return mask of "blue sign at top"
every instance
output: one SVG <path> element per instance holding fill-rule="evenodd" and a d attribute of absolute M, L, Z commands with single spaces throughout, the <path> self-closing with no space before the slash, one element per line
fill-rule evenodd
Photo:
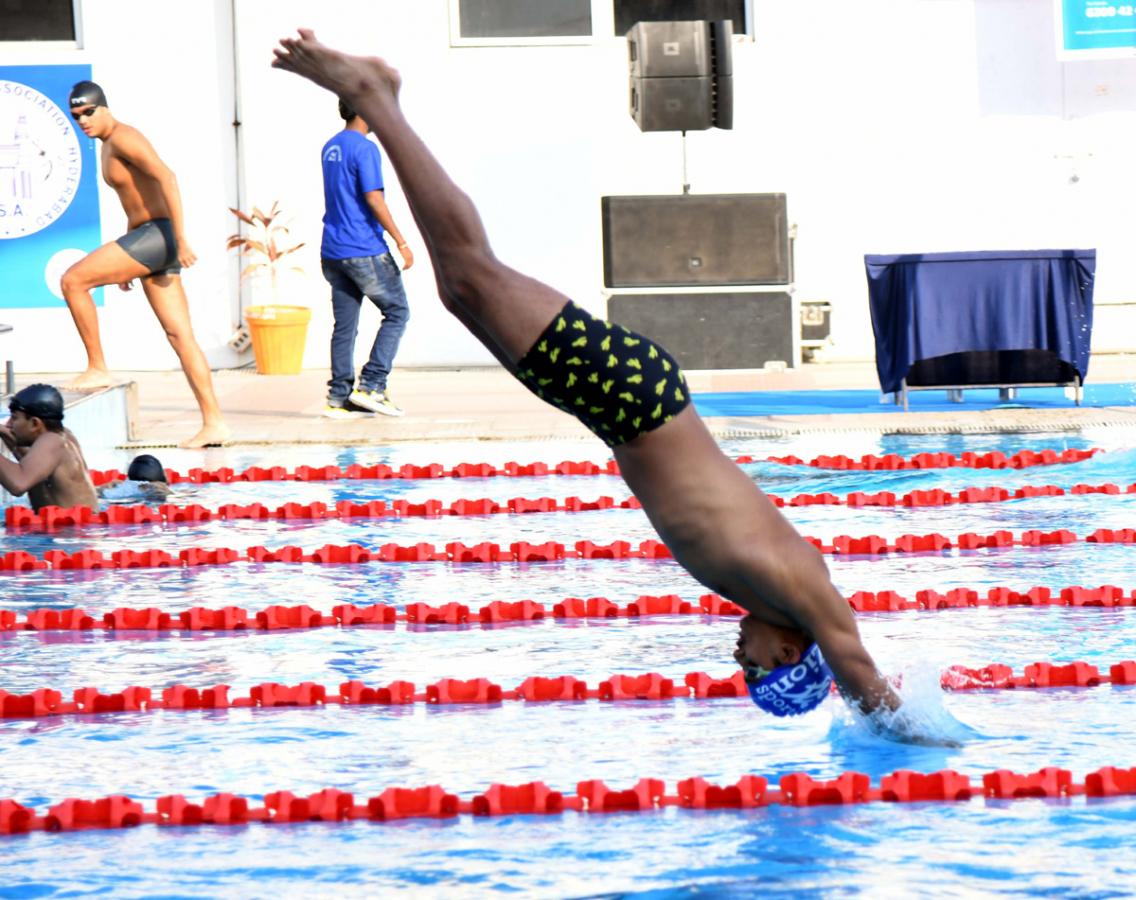
<path fill-rule="evenodd" d="M 1113 0 L 1057 0 L 1060 55 L 1064 58 L 1075 58 L 1079 56 L 1103 57 L 1107 56 L 1120 57 L 1136 56 L 1136 0 L 1117 2 Z"/>
<path fill-rule="evenodd" d="M 76 130 L 68 112 L 68 95 L 74 82 L 91 79 L 89 65 L 61 65 L 57 66 L 0 66 L 0 272 L 0 308 L 24 308 L 64 306 L 58 282 L 68 267 L 101 244 L 94 140 Z M 101 304 L 102 289 L 92 292 L 96 303 Z"/>

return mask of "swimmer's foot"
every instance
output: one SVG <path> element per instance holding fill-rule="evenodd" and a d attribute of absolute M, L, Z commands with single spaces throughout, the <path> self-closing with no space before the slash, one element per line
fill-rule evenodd
<path fill-rule="evenodd" d="M 222 423 L 203 426 L 199 432 L 185 441 L 181 442 L 178 446 L 185 449 L 200 449 L 213 446 L 224 446 L 231 438 L 231 431 L 228 426 Z"/>
<path fill-rule="evenodd" d="M 311 29 L 299 29 L 299 38 L 283 38 L 274 52 L 273 66 L 299 75 L 352 102 L 363 95 L 396 103 L 400 86 L 400 77 L 397 71 L 378 58 L 352 56 L 330 48 L 318 41 Z"/>
<path fill-rule="evenodd" d="M 89 368 L 74 379 L 63 386 L 65 390 L 84 392 L 91 391 L 107 387 L 114 383 L 110 373 L 104 369 Z"/>

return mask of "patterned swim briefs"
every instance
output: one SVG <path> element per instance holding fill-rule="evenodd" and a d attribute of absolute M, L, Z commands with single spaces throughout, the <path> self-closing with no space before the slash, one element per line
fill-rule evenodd
<path fill-rule="evenodd" d="M 623 444 L 668 422 L 691 402 L 683 373 L 669 353 L 651 340 L 614 323 L 599 320 L 569 300 L 517 365 L 516 377 L 538 397 L 577 418 L 610 447 Z"/>

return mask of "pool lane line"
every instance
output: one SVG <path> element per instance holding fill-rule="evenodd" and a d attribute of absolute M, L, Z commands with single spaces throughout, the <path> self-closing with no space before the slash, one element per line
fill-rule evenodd
<path fill-rule="evenodd" d="M 529 498 L 519 497 L 498 501 L 487 498 L 463 498 L 447 503 L 438 499 L 353 502 L 343 500 L 330 507 L 321 501 L 304 504 L 289 502 L 273 508 L 258 502 L 244 505 L 225 504 L 213 510 L 199 505 L 111 505 L 101 511 L 88 508 L 46 506 L 37 512 L 26 506 L 8 506 L 4 512 L 5 527 L 12 531 L 53 532 L 62 527 L 107 527 L 116 525 L 197 523 L 210 521 L 329 520 L 460 516 L 600 511 L 614 509 L 642 509 L 634 495 L 619 501 L 605 494 L 589 501 L 573 496 L 560 500 L 551 497 Z M 873 493 L 851 492 L 842 498 L 829 492 L 793 495 L 787 498 L 771 493 L 766 494 L 776 507 L 844 506 L 852 508 L 879 507 L 940 507 L 950 505 L 1001 502 L 1032 498 L 1095 494 L 1109 496 L 1136 493 L 1136 482 L 1123 487 L 1112 482 L 1095 485 L 1080 483 L 1067 490 L 1055 485 L 1024 486 L 1014 490 L 996 486 L 962 488 L 957 493 L 937 488 L 914 490 L 901 495 L 886 491 Z"/>
<path fill-rule="evenodd" d="M 108 552 L 87 548 L 68 553 L 61 550 L 48 550 L 39 558 L 26 551 L 10 551 L 0 556 L 0 574 L 53 570 L 176 568 L 209 565 L 226 565 L 238 562 L 279 563 L 355 564 L 371 562 L 396 563 L 441 562 L 455 564 L 478 563 L 527 563 L 579 559 L 672 559 L 670 551 L 660 540 L 648 539 L 633 547 L 630 542 L 619 540 L 600 545 L 588 540 L 575 541 L 572 546 L 550 540 L 539 544 L 517 540 L 504 546 L 488 541 L 470 546 L 460 542 L 448 542 L 440 549 L 428 541 L 405 546 L 387 542 L 372 550 L 358 544 L 326 545 L 308 552 L 294 544 L 271 550 L 263 546 L 248 547 L 243 553 L 232 548 L 191 547 L 180 550 L 176 556 L 160 549 L 138 551 L 125 548 Z M 921 535 L 903 534 L 893 540 L 877 535 L 860 536 L 838 535 L 827 541 L 806 535 L 802 538 L 824 554 L 872 559 L 891 554 L 944 554 L 955 550 L 966 551 L 1022 547 L 1042 549 L 1079 543 L 1136 544 L 1136 529 L 1099 529 L 1082 537 L 1064 528 L 1051 532 L 1028 530 L 1017 535 L 1006 529 L 988 534 L 964 533 L 952 539 L 938 532 Z"/>
<path fill-rule="evenodd" d="M 618 475 L 619 471 L 616 462 L 610 459 L 602 463 L 587 461 L 563 461 L 557 464 L 504 462 L 500 467 L 485 463 L 460 463 L 450 468 L 434 463 L 419 465 L 406 463 L 396 468 L 386 464 L 312 467 L 304 464 L 295 468 L 253 466 L 238 472 L 226 466 L 213 470 L 191 468 L 185 474 L 166 468 L 168 482 L 206 483 L 244 481 L 305 481 L 493 477 L 538 477 L 552 475 Z M 940 468 L 1016 469 L 1045 465 L 1059 465 L 1081 462 L 1102 451 L 1099 447 L 1085 450 L 1073 449 L 1032 451 L 1024 450 L 1008 456 L 998 451 L 983 453 L 965 452 L 958 457 L 949 453 L 920 453 L 907 458 L 894 454 L 866 454 L 857 461 L 843 455 L 819 456 L 807 461 L 794 456 L 772 456 L 761 458 L 745 455 L 732 458 L 738 465 L 763 462 L 823 469 L 881 471 Z M 127 478 L 120 470 L 89 470 L 96 485 Z"/>
<path fill-rule="evenodd" d="M 38 608 L 23 612 L 0 608 L 0 632 L 23 631 L 54 632 L 110 631 L 150 632 L 264 631 L 404 624 L 412 626 L 557 622 L 585 620 L 637 619 L 662 616 L 741 617 L 745 609 L 711 592 L 692 602 L 675 595 L 641 595 L 623 606 L 605 597 L 568 597 L 547 607 L 534 601 L 494 601 L 475 610 L 454 601 L 436 606 L 421 602 L 407 603 L 403 611 L 386 604 L 338 604 L 326 615 L 306 605 L 272 605 L 255 613 L 237 605 L 215 609 L 195 607 L 175 613 L 155 608 L 120 607 L 101 615 L 78 608 Z M 1136 590 L 1104 585 L 1097 587 L 1072 586 L 1054 589 L 1038 586 L 1021 591 L 1004 586 L 989 587 L 984 595 L 971 588 L 954 588 L 943 592 L 927 589 L 917 591 L 913 601 L 893 591 L 858 591 L 847 597 L 850 607 L 860 613 L 923 611 L 984 608 L 1077 608 L 1110 609 L 1136 606 Z"/>
<path fill-rule="evenodd" d="M 732 784 L 716 785 L 700 777 L 678 780 L 672 794 L 662 779 L 641 778 L 629 789 L 611 789 L 600 779 L 578 781 L 573 795 L 554 790 L 539 780 L 519 785 L 495 784 L 466 800 L 436 784 L 418 788 L 392 787 L 357 804 L 354 794 L 331 787 L 306 796 L 278 790 L 253 799 L 229 793 L 215 793 L 194 804 L 179 793 L 158 797 L 148 812 L 141 802 L 120 794 L 93 800 L 70 798 L 49 806 L 43 815 L 10 799 L 0 800 L 0 834 L 132 828 L 143 824 L 171 827 L 359 821 L 387 822 L 421 818 L 452 819 L 459 816 L 492 817 L 521 815 L 600 814 L 654 812 L 670 807 L 695 810 L 740 811 L 776 806 L 801 807 L 886 803 L 965 802 L 977 797 L 993 803 L 1024 799 L 1112 798 L 1136 795 L 1136 769 L 1104 766 L 1077 781 L 1070 770 L 1050 766 L 1028 774 L 1002 769 L 971 777 L 953 770 L 920 773 L 903 769 L 881 777 L 876 787 L 867 773 L 845 772 L 833 779 L 816 779 L 801 771 L 779 777 L 776 789 L 761 775 L 745 774 Z"/>
<path fill-rule="evenodd" d="M 135 685 L 106 695 L 93 686 L 73 690 L 73 701 L 64 701 L 64 691 L 44 687 L 27 694 L 14 694 L 0 689 L 0 720 L 175 710 L 266 708 L 307 708 L 331 706 L 399 706 L 422 703 L 435 706 L 494 705 L 510 701 L 541 702 L 697 700 L 743 698 L 749 694 L 740 669 L 729 676 L 717 679 L 703 672 L 690 672 L 675 680 L 656 673 L 612 675 L 593 688 L 574 676 L 528 677 L 513 689 L 505 689 L 486 678 L 444 678 L 419 690 L 414 683 L 398 679 L 382 686 L 370 686 L 356 680 L 341 683 L 337 690 L 309 681 L 292 686 L 268 681 L 251 687 L 247 695 L 229 698 L 229 684 L 196 689 L 180 683 L 159 690 Z M 1062 664 L 1038 662 L 1027 665 L 1019 676 L 1009 666 L 993 664 L 980 668 L 953 665 L 942 672 L 939 685 L 948 691 L 1041 689 L 1046 688 L 1093 688 L 1106 685 L 1125 686 L 1136 684 L 1136 661 L 1128 660 L 1111 665 L 1106 674 L 1090 663 L 1079 661 Z"/>

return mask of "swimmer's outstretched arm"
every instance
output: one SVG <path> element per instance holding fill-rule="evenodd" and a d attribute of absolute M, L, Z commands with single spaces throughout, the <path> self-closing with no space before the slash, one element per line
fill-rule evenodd
<path fill-rule="evenodd" d="M 866 714 L 870 714 L 880 709 L 894 710 L 900 706 L 900 701 L 886 678 L 880 673 L 861 640 L 854 620 L 849 623 L 837 622 L 814 627 L 813 636 L 832 672 L 842 695 L 847 702 Z"/>

